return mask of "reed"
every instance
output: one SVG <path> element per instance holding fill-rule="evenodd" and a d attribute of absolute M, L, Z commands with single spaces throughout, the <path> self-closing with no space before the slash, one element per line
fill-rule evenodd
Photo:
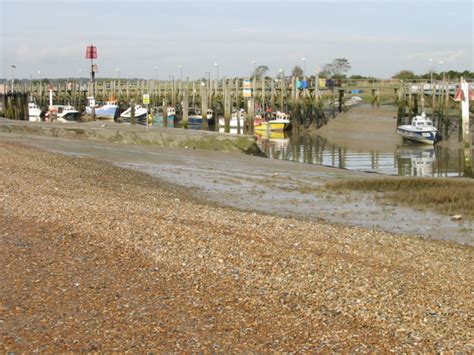
<path fill-rule="evenodd" d="M 324 186 L 328 189 L 341 192 L 353 190 L 367 192 L 380 193 L 382 198 L 404 205 L 420 208 L 425 208 L 432 209 L 445 214 L 460 214 L 469 219 L 474 219 L 474 181 L 463 179 L 459 180 L 427 178 L 379 178 L 377 179 L 368 179 L 346 180 L 330 182 Z"/>

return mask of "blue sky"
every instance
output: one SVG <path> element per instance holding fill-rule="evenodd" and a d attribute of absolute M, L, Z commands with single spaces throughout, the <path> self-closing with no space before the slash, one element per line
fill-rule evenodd
<path fill-rule="evenodd" d="M 306 73 L 314 73 L 317 66 L 322 66 L 335 58 L 346 57 L 353 66 L 349 73 L 387 78 L 403 69 L 412 70 L 416 73 L 427 73 L 432 65 L 434 70 L 473 70 L 473 1 L 320 1 L 293 2 L 253 1 L 125 1 L 119 0 L 85 1 L 0 0 L 1 78 L 11 78 L 11 64 L 16 65 L 15 78 L 44 77 L 49 78 L 87 76 L 90 64 L 85 58 L 85 47 L 92 42 L 98 49 L 99 78 L 111 76 L 153 78 L 167 79 L 169 75 L 180 76 L 178 65 L 182 66 L 183 77 L 200 78 L 208 72 L 215 78 L 218 64 L 219 77 L 246 76 L 253 68 L 252 61 L 269 67 L 269 75 L 275 75 L 281 67 L 289 74 L 294 65 L 306 66 Z"/>

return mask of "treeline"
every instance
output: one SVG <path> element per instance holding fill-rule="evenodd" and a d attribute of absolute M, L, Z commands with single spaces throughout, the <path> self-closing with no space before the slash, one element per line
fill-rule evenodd
<path fill-rule="evenodd" d="M 431 77 L 433 77 L 433 80 L 443 80 L 443 78 L 455 79 L 459 79 L 462 77 L 466 79 L 474 79 L 474 72 L 466 70 L 462 72 L 456 71 L 451 70 L 442 72 L 430 72 L 420 75 L 416 75 L 413 71 L 407 70 L 403 70 L 391 77 L 395 79 L 406 80 L 418 80 L 422 79 L 427 80 L 431 80 Z"/>

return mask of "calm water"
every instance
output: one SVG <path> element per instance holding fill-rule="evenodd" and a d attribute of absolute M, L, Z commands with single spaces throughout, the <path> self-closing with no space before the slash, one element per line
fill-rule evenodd
<path fill-rule="evenodd" d="M 290 137 L 282 133 L 271 133 L 270 136 L 257 136 L 257 143 L 261 151 L 265 153 L 269 158 L 282 159 L 304 163 L 323 165 L 352 170 L 373 172 L 392 175 L 409 176 L 429 176 L 433 177 L 462 176 L 463 165 L 461 151 L 453 150 L 436 146 L 431 146 L 412 144 L 403 145 L 395 147 L 393 152 L 364 151 L 353 150 L 337 146 L 326 139 L 318 136 L 309 135 Z"/>
<path fill-rule="evenodd" d="M 319 136 L 305 134 L 291 137 L 286 132 L 264 132 L 256 136 L 259 149 L 269 158 L 287 160 L 303 163 L 322 165 L 345 169 L 393 175 L 407 176 L 448 177 L 463 176 L 463 160 L 461 150 L 449 149 L 436 146 L 408 143 L 394 147 L 393 152 L 353 150 L 338 146 Z M 189 129 L 201 129 L 201 126 L 190 126 Z M 236 129 L 231 129 L 231 133 L 237 134 Z"/>

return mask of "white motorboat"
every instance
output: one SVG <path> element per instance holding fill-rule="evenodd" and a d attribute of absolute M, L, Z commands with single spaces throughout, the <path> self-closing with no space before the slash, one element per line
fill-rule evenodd
<path fill-rule="evenodd" d="M 114 121 L 119 115 L 119 107 L 114 99 L 107 101 L 103 104 L 99 104 L 89 97 L 89 106 L 86 107 L 86 113 L 90 115 L 92 112 L 91 107 L 95 107 L 95 115 L 96 119 Z"/>
<path fill-rule="evenodd" d="M 30 102 L 28 103 L 29 117 L 29 121 L 38 122 L 42 121 L 41 120 L 41 116 L 40 118 L 41 112 L 41 110 L 39 106 L 34 102 Z"/>
<path fill-rule="evenodd" d="M 229 122 L 229 127 L 232 128 L 238 128 L 240 124 L 240 128 L 243 128 L 245 124 L 245 112 L 242 108 L 240 111 L 234 111 Z M 219 125 L 222 127 L 226 126 L 225 125 L 225 118 L 221 117 L 220 119 L 219 117 Z"/>
<path fill-rule="evenodd" d="M 141 119 L 146 118 L 147 114 L 148 113 L 146 108 L 140 105 L 135 105 L 135 119 Z M 132 108 L 130 107 L 120 115 L 121 118 L 127 120 L 127 121 L 131 119 L 131 112 Z"/>
<path fill-rule="evenodd" d="M 362 102 L 362 98 L 358 96 L 352 96 L 344 101 L 344 105 L 347 106 L 352 106 L 358 104 Z"/>
<path fill-rule="evenodd" d="M 60 122 L 66 122 L 77 121 L 80 115 L 80 112 L 70 105 L 54 105 L 49 107 L 51 112 L 56 114 L 57 121 Z"/>
<path fill-rule="evenodd" d="M 434 127 L 431 119 L 427 118 L 424 112 L 422 114 L 417 116 L 413 117 L 412 121 L 410 125 L 402 125 L 397 127 L 397 133 L 401 135 L 404 139 L 420 143 L 429 144 L 433 144 L 440 140 L 441 136 L 438 130 Z"/>

